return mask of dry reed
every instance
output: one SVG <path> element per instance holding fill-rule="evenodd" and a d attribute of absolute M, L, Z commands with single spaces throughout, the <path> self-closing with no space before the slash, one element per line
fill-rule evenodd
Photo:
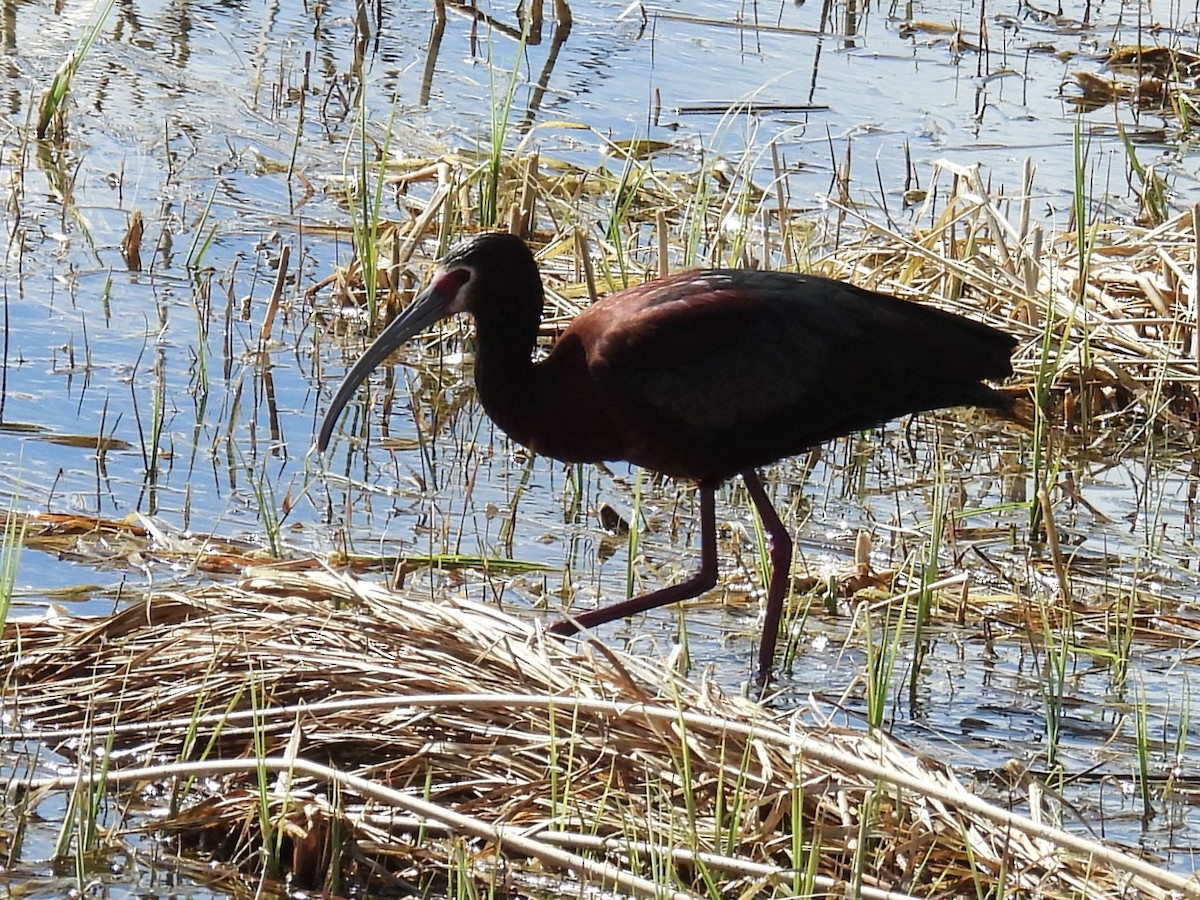
<path fill-rule="evenodd" d="M 563 642 L 485 605 L 416 600 L 334 572 L 263 571 L 235 583 L 153 594 L 109 617 L 52 617 L 8 624 L 4 644 L 6 721 L 23 723 L 4 738 L 55 742 L 85 770 L 55 782 L 63 787 L 86 777 L 95 748 L 112 746 L 111 779 L 189 787 L 181 812 L 156 824 L 248 867 L 261 866 L 260 776 L 270 774 L 267 807 L 295 886 L 327 889 L 350 878 L 370 883 L 438 882 L 454 873 L 455 847 L 471 837 L 468 871 L 484 882 L 501 877 L 510 896 L 545 892 L 550 871 L 635 893 L 718 891 L 724 896 L 787 896 L 814 856 L 815 890 L 858 881 L 867 897 L 894 890 L 911 896 L 950 897 L 998 889 L 1049 896 L 1165 896 L 1171 890 L 1200 895 L 1193 885 L 1132 857 L 994 807 L 969 792 L 941 762 L 916 756 L 882 735 L 868 736 L 820 723 L 811 711 L 779 716 L 765 707 L 685 680 L 656 664 L 591 643 Z"/>

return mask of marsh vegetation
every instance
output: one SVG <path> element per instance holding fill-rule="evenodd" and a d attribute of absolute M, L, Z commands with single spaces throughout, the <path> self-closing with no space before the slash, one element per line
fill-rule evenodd
<path fill-rule="evenodd" d="M 225 5 L 106 3 L 89 10 L 15 3 L 0 23 L 9 68 L 3 165 L 7 237 L 0 392 L 5 773 L 12 787 L 0 827 L 9 890 L 111 894 L 334 892 L 534 896 L 608 883 L 631 893 L 797 896 L 853 888 L 930 896 L 1194 894 L 1197 744 L 1189 677 L 1199 630 L 1195 536 L 1199 207 L 1191 191 L 1197 30 L 1191 11 L 1096 3 L 1077 8 L 696 4 L 545 9 L 540 24 L 507 8 Z M 765 705 L 740 696 L 752 669 L 766 556 L 762 531 L 737 484 L 720 494 L 722 578 L 700 601 L 604 628 L 595 644 L 558 643 L 539 630 L 549 615 L 674 582 L 694 565 L 694 491 L 625 467 L 565 467 L 514 447 L 483 415 L 471 386 L 470 329 L 442 328 L 364 390 L 326 460 L 308 454 L 315 427 L 344 369 L 458 237 L 493 227 L 524 234 L 536 249 L 554 308 L 542 328 L 546 344 L 595 295 L 690 265 L 807 269 L 985 320 L 1019 337 L 1014 419 L 971 413 L 920 416 L 822 446 L 765 473 L 773 501 L 797 539 L 783 665 Z"/>

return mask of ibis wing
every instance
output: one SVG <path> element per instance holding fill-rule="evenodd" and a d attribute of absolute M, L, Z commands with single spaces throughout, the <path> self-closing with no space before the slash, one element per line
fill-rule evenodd
<path fill-rule="evenodd" d="M 999 405 L 999 396 L 979 382 L 1008 375 L 1012 338 L 989 327 L 924 306 L 881 295 L 819 277 L 765 272 L 715 271 L 675 277 L 666 291 L 647 292 L 634 312 L 627 307 L 615 326 L 592 343 L 591 370 L 688 442 L 758 444 L 763 460 L 793 453 L 830 437 L 868 427 L 905 413 L 959 404 Z M 636 288 L 623 302 L 635 305 Z"/>
<path fill-rule="evenodd" d="M 814 369 L 823 369 L 825 345 L 812 332 L 797 328 L 794 336 L 769 304 L 728 291 L 715 292 L 700 281 L 694 289 L 644 307 L 635 315 L 623 317 L 620 326 L 606 335 L 606 340 L 593 344 L 592 370 L 607 378 L 627 401 L 648 407 L 673 428 L 680 428 L 693 437 L 731 429 L 760 416 L 770 416 L 804 404 L 810 390 L 811 378 L 795 377 L 803 371 L 797 360 L 806 359 Z"/>

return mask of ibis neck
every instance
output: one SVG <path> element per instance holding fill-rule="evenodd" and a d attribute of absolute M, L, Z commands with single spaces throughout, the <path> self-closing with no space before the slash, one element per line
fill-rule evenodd
<path fill-rule="evenodd" d="M 481 401 L 490 418 L 514 441 L 539 454 L 570 463 L 632 458 L 619 427 L 613 422 L 603 399 L 596 396 L 587 370 L 586 355 L 577 337 L 569 334 L 559 340 L 547 358 L 537 363 L 531 361 L 532 341 L 524 355 L 493 356 L 481 334 L 476 362 L 476 382 Z"/>
<path fill-rule="evenodd" d="M 534 374 L 534 365 L 532 359 L 532 341 L 525 347 L 518 348 L 508 345 L 501 348 L 488 342 L 485 332 L 480 328 L 475 357 L 475 377 L 477 389 L 485 409 L 495 418 L 499 408 L 527 394 L 530 381 Z"/>
<path fill-rule="evenodd" d="M 476 332 L 475 382 L 480 399 L 487 414 L 512 440 L 536 452 L 566 462 L 590 462 L 623 457 L 623 445 L 602 406 L 592 394 L 583 345 L 569 334 L 562 337 L 545 360 L 535 363 L 533 359 L 542 309 L 542 287 L 534 268 L 524 280 L 518 276 L 504 282 L 503 286 L 492 284 L 486 302 L 475 306 Z"/>
<path fill-rule="evenodd" d="M 505 431 L 520 441 L 520 420 L 529 413 L 537 374 L 532 356 L 536 341 L 541 306 L 539 293 L 537 306 L 530 315 L 527 308 L 524 315 L 514 314 L 519 307 L 515 304 L 500 306 L 509 314 L 494 316 L 476 316 L 475 382 L 480 399 L 489 416 Z"/>

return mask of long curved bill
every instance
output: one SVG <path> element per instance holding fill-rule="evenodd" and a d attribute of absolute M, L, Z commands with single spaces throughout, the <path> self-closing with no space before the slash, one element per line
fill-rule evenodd
<path fill-rule="evenodd" d="M 345 375 L 321 423 L 316 444 L 317 453 L 324 453 L 329 443 L 333 430 L 342 411 L 354 395 L 359 385 L 391 354 L 412 337 L 453 312 L 448 306 L 448 298 L 441 293 L 436 282 L 421 293 L 375 340 Z"/>

